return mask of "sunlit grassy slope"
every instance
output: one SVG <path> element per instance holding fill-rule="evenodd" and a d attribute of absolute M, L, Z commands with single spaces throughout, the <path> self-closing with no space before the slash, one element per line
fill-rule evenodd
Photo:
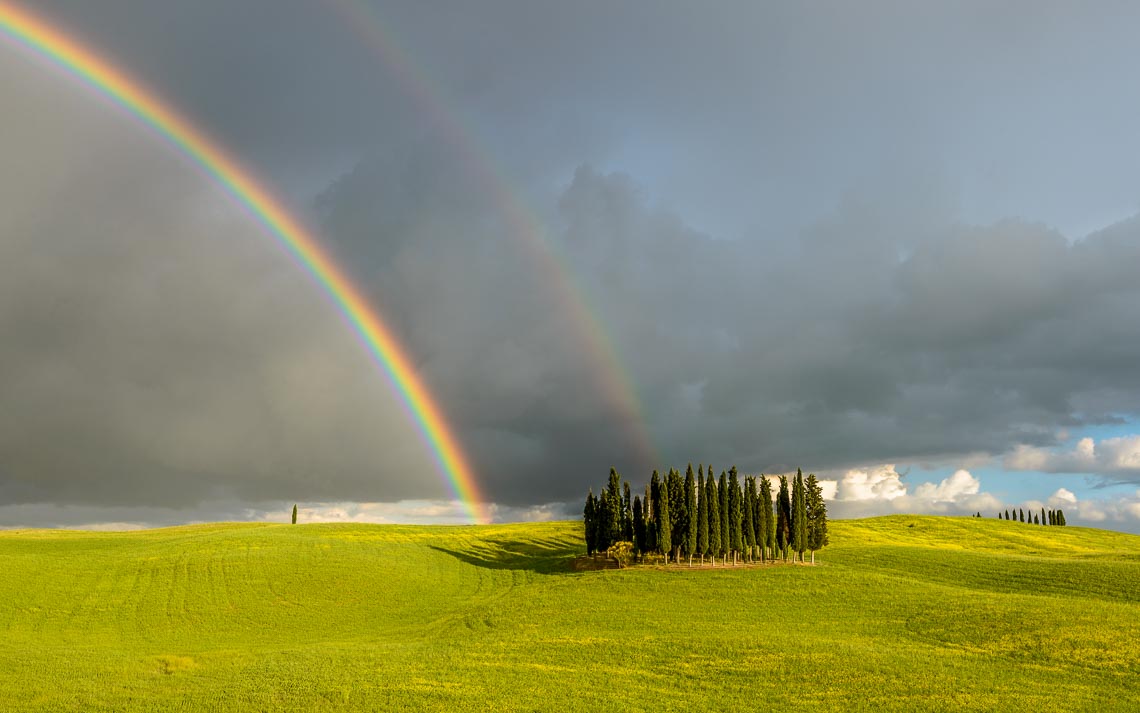
<path fill-rule="evenodd" d="M 899 516 L 833 523 L 832 545 L 819 556 L 820 565 L 685 571 L 642 568 L 574 573 L 568 561 L 581 547 L 577 522 L 453 528 L 349 525 L 214 525 L 129 533 L 28 531 L 0 533 L 0 709 L 41 710 L 649 710 L 1140 710 L 1140 537 L 1080 528 L 1046 528 L 988 519 Z"/>

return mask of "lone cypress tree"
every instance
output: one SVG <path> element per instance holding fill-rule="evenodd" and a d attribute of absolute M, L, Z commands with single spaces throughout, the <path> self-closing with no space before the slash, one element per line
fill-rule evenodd
<path fill-rule="evenodd" d="M 746 561 L 752 562 L 756 542 L 754 521 L 755 501 L 754 503 L 755 485 L 754 478 L 746 476 L 743 491 L 743 537 L 746 550 Z"/>
<path fill-rule="evenodd" d="M 791 525 L 791 542 L 794 552 L 798 553 L 800 561 L 804 561 L 803 554 L 807 547 L 807 524 L 805 491 L 804 482 L 801 469 L 797 469 L 797 473 L 793 482 Z"/>
<path fill-rule="evenodd" d="M 710 469 L 706 482 L 706 490 L 705 497 L 708 502 L 709 533 L 708 540 L 708 553 L 714 566 L 721 547 L 721 519 L 718 490 L 715 479 Z"/>
<path fill-rule="evenodd" d="M 766 559 L 774 559 L 776 540 L 776 520 L 773 510 L 773 504 L 771 482 L 768 478 L 762 475 L 760 482 L 760 504 L 763 523 L 763 545 L 766 550 Z"/>
<path fill-rule="evenodd" d="M 697 537 L 696 549 L 699 554 L 701 566 L 703 564 L 705 555 L 708 550 L 709 532 L 709 506 L 705 488 L 703 465 L 698 470 L 697 494 L 698 498 Z"/>
<path fill-rule="evenodd" d="M 806 492 L 806 503 L 808 530 L 807 537 L 807 545 L 811 553 L 811 561 L 814 565 L 814 556 L 816 551 L 821 549 L 829 543 L 826 506 L 822 493 L 822 489 L 814 474 L 809 474 L 805 484 Z"/>
<path fill-rule="evenodd" d="M 294 505 L 292 509 L 291 524 L 297 524 L 297 520 L 298 510 L 297 504 Z"/>
<path fill-rule="evenodd" d="M 673 541 L 672 536 L 672 527 L 670 510 L 671 506 L 669 495 L 669 491 L 667 487 L 662 487 L 660 490 L 660 499 L 659 501 L 660 511 L 658 515 L 658 549 L 665 557 L 667 565 Z"/>
<path fill-rule="evenodd" d="M 689 566 L 692 566 L 693 555 L 697 547 L 698 523 L 696 483 L 691 465 L 687 469 L 684 485 L 687 517 L 686 522 L 685 550 L 689 559 Z"/>
<path fill-rule="evenodd" d="M 730 470 L 729 489 L 729 527 L 730 547 L 733 558 L 733 564 L 737 564 L 737 556 L 743 549 L 743 498 L 736 467 L 732 466 Z"/>
<path fill-rule="evenodd" d="M 632 507 L 633 539 L 635 554 L 640 558 L 645 551 L 646 530 L 644 512 L 644 508 L 641 500 L 639 496 L 635 496 Z"/>
<path fill-rule="evenodd" d="M 791 528 L 790 524 L 791 512 L 791 504 L 786 476 L 779 476 L 780 485 L 776 500 L 776 545 L 783 559 L 787 560 L 788 548 L 790 541 Z"/>
<path fill-rule="evenodd" d="M 719 504 L 721 516 L 720 520 L 721 530 L 720 541 L 721 551 L 720 553 L 726 566 L 727 564 L 727 556 L 731 546 L 730 522 L 731 517 L 728 488 L 726 473 L 722 471 L 718 484 L 718 490 Z"/>
<path fill-rule="evenodd" d="M 586 545 L 588 555 L 593 555 L 597 550 L 596 534 L 597 530 L 596 521 L 596 500 L 590 488 L 585 504 L 583 513 L 584 517 L 584 534 Z"/>

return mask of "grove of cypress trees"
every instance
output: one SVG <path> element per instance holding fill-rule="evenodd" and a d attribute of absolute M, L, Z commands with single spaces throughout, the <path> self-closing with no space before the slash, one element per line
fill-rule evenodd
<path fill-rule="evenodd" d="M 639 496 L 635 496 L 633 501 L 632 510 L 632 521 L 634 550 L 639 559 L 645 551 L 646 537 L 646 526 L 643 506 Z"/>
<path fill-rule="evenodd" d="M 816 551 L 821 549 L 829 543 L 826 506 L 822 493 L 822 489 L 814 474 L 809 474 L 805 484 L 805 489 L 808 533 L 807 531 L 807 545 L 811 553 L 811 561 L 814 565 L 814 556 Z"/>
<path fill-rule="evenodd" d="M 787 561 L 787 551 L 790 541 L 791 527 L 790 529 L 791 505 L 786 476 L 779 476 L 780 484 L 776 500 L 776 545 L 783 559 Z"/>
<path fill-rule="evenodd" d="M 708 550 L 709 530 L 709 520 L 708 499 L 706 495 L 703 465 L 698 468 L 697 497 L 698 497 L 697 538 L 696 549 L 700 557 L 700 563 L 703 565 L 705 555 Z"/>
<path fill-rule="evenodd" d="M 718 490 L 715 479 L 710 468 L 706 481 L 706 489 L 705 498 L 708 502 L 708 516 L 709 524 L 708 551 L 714 567 L 721 548 L 721 519 Z"/>
<path fill-rule="evenodd" d="M 722 471 L 718 484 L 718 491 L 720 515 L 720 524 L 721 528 L 720 539 L 720 553 L 726 566 L 728 552 L 731 546 L 730 524 L 731 516 L 729 504 L 729 497 L 726 473 Z"/>
<path fill-rule="evenodd" d="M 746 549 L 746 561 L 752 561 L 756 542 L 754 520 L 755 504 L 754 500 L 755 482 L 753 478 L 746 476 L 743 491 L 743 525 L 744 545 Z"/>
<path fill-rule="evenodd" d="M 792 493 L 791 534 L 790 539 L 794 553 L 798 553 L 800 561 L 804 561 L 803 554 L 807 547 L 807 529 L 806 506 L 804 482 L 801 469 L 797 469 L 797 473 L 793 482 Z"/>
<path fill-rule="evenodd" d="M 729 491 L 729 535 L 730 539 L 729 546 L 732 552 L 733 564 L 737 564 L 737 556 L 743 549 L 743 510 L 742 493 L 736 469 L 734 465 L 730 468 Z"/>

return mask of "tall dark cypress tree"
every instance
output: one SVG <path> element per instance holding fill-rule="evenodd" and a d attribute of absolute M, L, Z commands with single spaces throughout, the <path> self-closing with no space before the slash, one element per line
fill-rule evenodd
<path fill-rule="evenodd" d="M 1010 519 L 1008 510 L 1005 510 L 1005 520 L 1007 520 L 1008 521 Z"/>
<path fill-rule="evenodd" d="M 714 567 L 721 548 L 721 518 L 717 485 L 711 469 L 709 469 L 706 481 L 706 498 L 708 502 L 709 533 L 708 542 L 708 552 Z"/>
<path fill-rule="evenodd" d="M 1067 522 L 1064 514 L 1062 509 L 1057 509 L 1057 517 L 1059 526 L 1066 526 Z"/>
<path fill-rule="evenodd" d="M 829 543 L 826 506 L 822 493 L 822 489 L 814 474 L 809 474 L 805 484 L 805 491 L 808 529 L 807 538 L 807 545 L 811 553 L 811 561 L 814 565 L 814 556 L 816 551 L 821 549 Z"/>
<path fill-rule="evenodd" d="M 622 517 L 623 513 L 621 479 L 615 468 L 611 467 L 609 477 L 608 484 L 605 494 L 607 515 L 608 513 L 606 540 L 606 548 L 621 540 L 623 534 Z"/>
<path fill-rule="evenodd" d="M 1023 509 L 1019 509 L 1019 521 L 1023 523 L 1025 522 L 1024 510 Z"/>
<path fill-rule="evenodd" d="M 605 552 L 613 542 L 610 539 L 610 527 L 609 529 L 610 518 L 609 499 L 604 491 L 595 499 L 595 547 L 597 552 Z"/>
<path fill-rule="evenodd" d="M 697 535 L 696 549 L 700 557 L 700 561 L 703 566 L 705 555 L 708 549 L 709 533 L 709 519 L 708 500 L 705 485 L 703 465 L 698 470 L 697 492 L 698 502 Z"/>
<path fill-rule="evenodd" d="M 731 514 L 729 506 L 729 497 L 726 473 L 722 471 L 718 483 L 718 491 L 719 505 L 721 517 L 720 519 L 721 531 L 720 535 L 721 555 L 726 565 L 727 563 L 727 555 L 731 547 L 730 522 L 731 518 Z"/>
<path fill-rule="evenodd" d="M 746 475 L 743 488 L 743 538 L 747 561 L 752 561 L 756 542 L 754 520 L 755 504 L 754 499 L 755 483 L 754 478 Z"/>
<path fill-rule="evenodd" d="M 790 541 L 791 529 L 790 525 L 791 513 L 791 501 L 788 486 L 787 476 L 779 476 L 780 485 L 776 500 L 776 545 L 782 557 L 786 562 Z"/>
<path fill-rule="evenodd" d="M 729 487 L 729 527 L 730 547 L 733 558 L 733 565 L 737 563 L 738 555 L 743 549 L 743 498 L 736 467 L 732 466 L 730 470 Z"/>
<path fill-rule="evenodd" d="M 668 487 L 660 487 L 660 493 L 659 504 L 660 510 L 658 518 L 658 546 L 659 550 L 665 557 L 666 564 L 668 563 L 670 551 L 672 550 L 673 541 L 670 494 Z"/>
<path fill-rule="evenodd" d="M 760 481 L 760 494 L 759 494 L 761 513 L 763 524 L 763 556 L 767 559 L 774 559 L 776 540 L 775 536 L 776 528 L 775 516 L 773 510 L 773 502 L 771 486 L 771 481 L 766 477 L 762 475 Z"/>
<path fill-rule="evenodd" d="M 670 469 L 667 480 L 671 520 L 672 546 L 674 553 L 674 561 L 679 562 L 682 548 L 687 534 L 687 503 L 683 478 L 676 469 Z"/>
<path fill-rule="evenodd" d="M 656 552 L 658 548 L 658 518 L 660 481 L 658 473 L 655 469 L 652 474 L 650 482 L 647 486 L 646 503 L 647 514 L 646 515 L 647 527 L 646 552 Z"/>
<path fill-rule="evenodd" d="M 584 507 L 584 534 L 586 545 L 588 555 L 592 555 L 597 551 L 596 542 L 596 534 L 597 530 L 596 519 L 596 504 L 595 497 L 590 488 Z"/>
<path fill-rule="evenodd" d="M 622 540 L 632 542 L 633 538 L 632 504 L 631 495 L 631 488 L 629 482 L 625 481 L 623 484 L 623 515 L 622 519 L 623 533 Z"/>
<path fill-rule="evenodd" d="M 1040 524 L 1045 524 L 1046 522 L 1045 517 L 1046 519 L 1046 511 L 1044 507 L 1042 507 L 1041 510 Z"/>
<path fill-rule="evenodd" d="M 639 496 L 635 496 L 633 501 L 632 514 L 633 541 L 635 553 L 639 559 L 645 551 L 646 527 L 643 505 Z"/>
<path fill-rule="evenodd" d="M 807 547 L 807 527 L 806 506 L 804 482 L 801 469 L 797 469 L 797 473 L 793 482 L 792 491 L 791 536 L 792 550 L 799 555 L 800 562 L 804 561 L 803 555 Z"/>
<path fill-rule="evenodd" d="M 689 565 L 691 568 L 693 555 L 697 547 L 698 523 L 696 483 L 694 479 L 693 471 L 690 464 L 687 470 L 684 485 L 687 517 L 686 518 L 686 527 L 685 550 L 689 559 Z"/>

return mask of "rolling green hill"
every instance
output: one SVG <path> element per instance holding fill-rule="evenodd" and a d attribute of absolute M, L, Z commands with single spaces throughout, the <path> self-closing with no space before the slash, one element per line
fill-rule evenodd
<path fill-rule="evenodd" d="M 639 568 L 574 573 L 569 562 L 582 548 L 578 522 L 477 527 L 222 524 L 125 533 L 20 531 L 0 532 L 0 710 L 559 710 L 1140 710 L 1140 537 L 1084 528 L 1047 528 L 989 519 L 896 516 L 832 523 L 832 545 L 818 556 L 820 565 L 698 570 Z"/>

